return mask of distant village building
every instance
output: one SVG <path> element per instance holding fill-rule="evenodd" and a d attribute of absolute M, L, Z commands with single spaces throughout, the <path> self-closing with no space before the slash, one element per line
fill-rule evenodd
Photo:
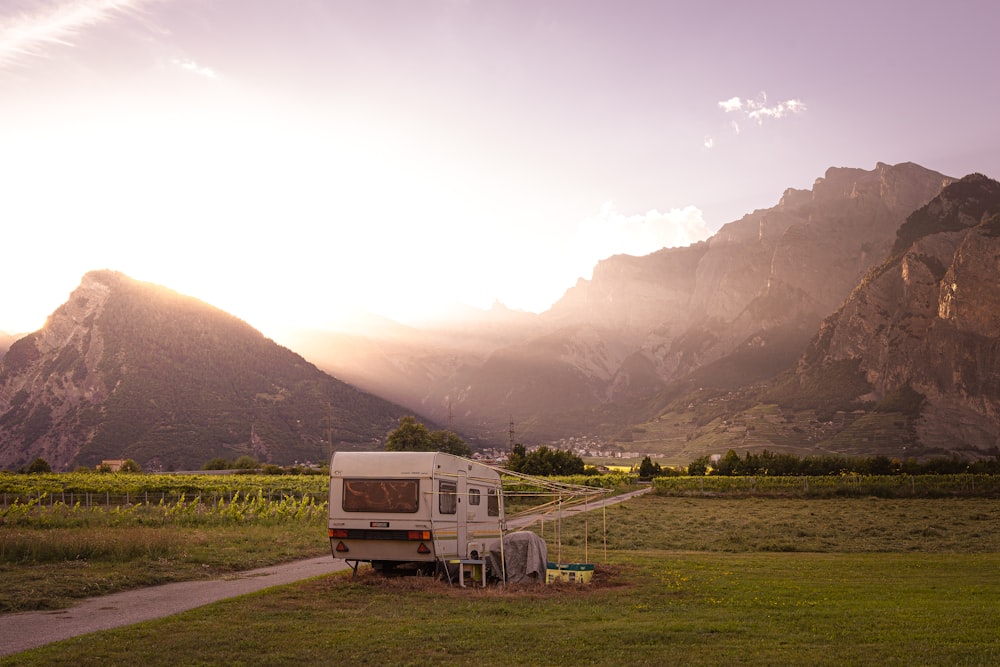
<path fill-rule="evenodd" d="M 108 470 L 111 472 L 119 472 L 126 460 L 104 460 L 98 465 L 94 467 L 98 470 Z"/>

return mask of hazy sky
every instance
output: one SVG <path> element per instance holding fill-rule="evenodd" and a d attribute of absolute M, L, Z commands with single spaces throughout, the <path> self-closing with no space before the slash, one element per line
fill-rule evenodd
<path fill-rule="evenodd" d="M 999 8 L 994 1 L 693 2 L 608 0 L 0 0 L 0 331 L 36 330 L 91 269 L 109 268 L 198 297 L 273 335 L 281 326 L 321 326 L 353 304 L 399 319 L 453 301 L 487 308 L 496 299 L 515 309 L 544 310 L 603 258 L 622 252 L 638 255 L 699 240 L 753 209 L 774 206 L 786 187 L 807 188 L 832 165 L 873 169 L 876 163 L 912 161 L 955 177 L 976 171 L 1000 178 Z"/>

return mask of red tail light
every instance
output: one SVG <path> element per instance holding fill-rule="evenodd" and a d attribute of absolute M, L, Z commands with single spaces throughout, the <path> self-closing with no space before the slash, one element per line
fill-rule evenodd
<path fill-rule="evenodd" d="M 407 540 L 430 540 L 430 531 L 407 531 Z"/>
<path fill-rule="evenodd" d="M 331 539 L 336 538 L 340 539 L 344 539 L 348 537 L 348 531 L 345 529 L 329 529 L 329 536 Z"/>

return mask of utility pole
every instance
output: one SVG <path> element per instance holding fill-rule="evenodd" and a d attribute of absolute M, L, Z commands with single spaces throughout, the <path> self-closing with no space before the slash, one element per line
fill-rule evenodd
<path fill-rule="evenodd" d="M 509 418 L 509 451 L 513 453 L 513 448 L 515 443 L 514 432 L 514 422 L 511 414 Z"/>
<path fill-rule="evenodd" d="M 327 444 L 328 442 L 327 453 L 327 463 L 329 464 L 332 457 L 333 441 L 333 421 L 332 404 L 328 404 L 328 409 L 327 426 L 328 426 L 327 433 L 328 437 Z"/>

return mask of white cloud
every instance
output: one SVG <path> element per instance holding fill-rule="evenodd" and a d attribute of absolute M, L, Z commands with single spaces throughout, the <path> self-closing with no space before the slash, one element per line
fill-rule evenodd
<path fill-rule="evenodd" d="M 766 92 L 762 92 L 754 99 L 745 99 L 735 96 L 717 103 L 718 107 L 726 114 L 737 116 L 728 122 L 728 130 L 734 135 L 740 135 L 743 130 L 743 119 L 759 126 L 763 124 L 765 120 L 777 120 L 793 114 L 800 114 L 806 111 L 806 106 L 800 99 L 791 99 L 772 104 L 768 104 Z M 707 137 L 704 143 L 705 148 L 713 148 L 716 143 L 714 137 Z"/>
<path fill-rule="evenodd" d="M 762 106 L 755 108 L 747 114 L 749 118 L 755 120 L 758 124 L 762 123 L 764 118 L 772 118 L 776 119 L 781 118 L 791 113 L 800 113 L 805 111 L 805 105 L 797 100 L 790 100 L 770 107 L 766 106 Z"/>
<path fill-rule="evenodd" d="M 788 110 L 793 113 L 797 113 L 801 111 L 805 111 L 806 109 L 805 105 L 800 100 L 795 99 L 787 101 L 784 103 Z"/>
<path fill-rule="evenodd" d="M 171 63 L 184 70 L 203 77 L 214 79 L 218 78 L 218 75 L 212 68 L 200 66 L 197 62 L 189 59 L 172 59 Z"/>
<path fill-rule="evenodd" d="M 0 17 L 0 67 L 9 66 L 24 58 L 45 56 L 45 47 L 55 45 L 71 45 L 73 38 L 79 31 L 110 20 L 115 16 L 132 10 L 152 0 L 63 0 L 42 7 L 32 4 L 21 5 L 31 9 L 25 9 Z"/>
<path fill-rule="evenodd" d="M 791 114 L 798 114 L 806 111 L 806 106 L 801 100 L 793 99 L 780 102 L 772 105 L 768 105 L 766 92 L 761 92 L 757 98 L 743 100 L 737 96 L 718 103 L 719 107 L 726 113 L 741 113 L 759 125 L 763 123 L 765 119 L 779 119 Z M 734 120 L 733 126 L 739 133 L 739 127 Z"/>
<path fill-rule="evenodd" d="M 730 112 L 739 111 L 743 105 L 741 98 L 737 97 L 733 97 L 728 100 L 718 102 L 718 106 L 726 112 Z"/>

